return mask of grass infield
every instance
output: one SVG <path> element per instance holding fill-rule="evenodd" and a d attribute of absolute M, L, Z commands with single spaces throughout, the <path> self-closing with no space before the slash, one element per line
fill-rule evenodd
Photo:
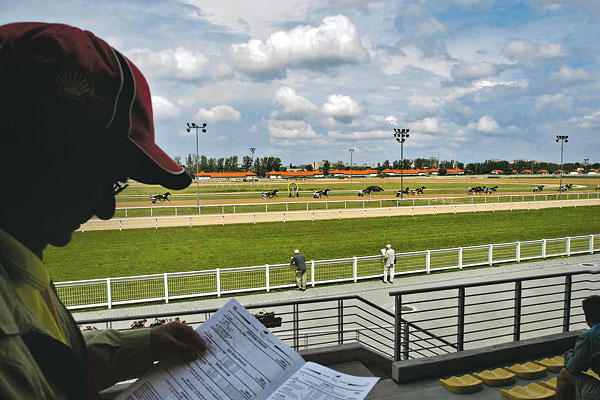
<path fill-rule="evenodd" d="M 51 278 L 56 282 L 87 279 L 260 265 L 287 263 L 295 248 L 299 248 L 308 260 L 329 259 L 377 254 L 386 243 L 391 243 L 397 252 L 404 252 L 560 237 L 594 234 L 600 233 L 600 207 L 586 207 L 524 211 L 489 212 L 377 218 L 266 223 L 167 228 L 153 229 L 135 229 L 120 231 L 92 231 L 74 233 L 72 243 L 63 248 L 49 247 L 44 254 Z"/>

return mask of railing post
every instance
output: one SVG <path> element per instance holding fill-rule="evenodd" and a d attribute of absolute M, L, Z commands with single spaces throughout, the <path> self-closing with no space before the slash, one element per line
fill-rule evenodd
<path fill-rule="evenodd" d="M 493 244 L 491 244 L 489 245 L 488 258 L 488 262 L 491 267 L 493 264 Z"/>
<path fill-rule="evenodd" d="M 465 331 L 464 327 L 465 317 L 465 287 L 459 287 L 458 300 L 458 319 L 457 324 L 458 322 L 457 331 L 457 351 L 464 351 L 464 335 Z"/>
<path fill-rule="evenodd" d="M 461 246 L 459 249 L 458 257 L 458 261 L 459 269 L 462 269 L 463 267 L 463 249 Z"/>
<path fill-rule="evenodd" d="M 515 299 L 514 306 L 513 337 L 513 341 L 517 341 L 520 340 L 521 311 L 522 295 L 522 281 L 518 279 L 515 283 Z"/>
<path fill-rule="evenodd" d="M 293 318 L 293 348 L 297 351 L 299 348 L 299 306 L 296 302 L 293 306 L 292 316 Z"/>
<path fill-rule="evenodd" d="M 594 234 L 593 234 L 591 235 L 590 236 L 590 243 L 589 241 L 590 254 L 594 254 Z"/>
<path fill-rule="evenodd" d="M 216 282 L 217 296 L 219 297 L 221 296 L 221 292 L 220 275 L 220 270 L 218 267 L 216 270 Z"/>
<path fill-rule="evenodd" d="M 567 257 L 571 255 L 571 237 L 567 237 L 566 246 Z"/>
<path fill-rule="evenodd" d="M 344 330 L 343 321 L 344 314 L 343 311 L 343 299 L 339 299 L 338 302 L 338 345 L 344 344 L 343 343 L 343 328 Z"/>
<path fill-rule="evenodd" d="M 426 257 L 426 273 L 430 274 L 430 268 L 431 268 L 430 264 L 431 258 L 431 251 L 429 250 L 427 250 Z"/>
<path fill-rule="evenodd" d="M 394 338 L 394 361 L 400 361 L 401 359 L 402 332 L 402 326 L 401 328 L 402 318 L 402 295 L 395 295 L 395 307 Z"/>
<path fill-rule="evenodd" d="M 546 258 L 546 251 L 547 243 L 546 239 L 543 239 L 542 244 L 542 258 Z"/>
<path fill-rule="evenodd" d="M 270 290 L 270 273 L 269 264 L 266 264 L 265 267 L 265 275 L 266 291 L 269 292 Z"/>
<path fill-rule="evenodd" d="M 112 295 L 111 282 L 111 278 L 106 278 L 107 288 L 107 298 L 108 308 L 111 309 L 112 307 Z"/>
<path fill-rule="evenodd" d="M 315 287 L 315 261 L 313 260 L 311 260 L 311 286 L 314 287 Z"/>
<path fill-rule="evenodd" d="M 563 332 L 568 332 L 570 325 L 570 311 L 571 305 L 572 275 L 568 274 L 565 278 L 564 298 L 563 309 Z"/>
<path fill-rule="evenodd" d="M 517 262 L 521 262 L 521 242 L 517 242 L 516 252 L 516 256 Z"/>
<path fill-rule="evenodd" d="M 164 273 L 163 276 L 164 281 L 164 285 L 165 303 L 167 303 L 168 305 L 169 299 L 168 280 L 168 273 Z"/>
<path fill-rule="evenodd" d="M 353 279 L 356 284 L 357 281 L 357 258 L 355 255 L 353 258 Z"/>
<path fill-rule="evenodd" d="M 402 337 L 402 354 L 403 360 L 408 360 L 409 358 L 410 347 L 409 346 L 409 324 L 404 322 L 403 326 L 404 332 L 403 330 Z"/>

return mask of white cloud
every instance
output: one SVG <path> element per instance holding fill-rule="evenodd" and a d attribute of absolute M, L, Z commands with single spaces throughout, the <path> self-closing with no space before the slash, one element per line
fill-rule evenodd
<path fill-rule="evenodd" d="M 322 107 L 322 112 L 326 115 L 340 122 L 348 123 L 352 121 L 352 119 L 362 114 L 363 110 L 361 106 L 358 103 L 348 96 L 340 95 L 330 95 L 326 103 Z"/>
<path fill-rule="evenodd" d="M 493 117 L 489 116 L 482 116 L 476 124 L 472 123 L 467 126 L 472 129 L 473 128 L 480 132 L 487 133 L 495 132 L 499 130 L 499 126 Z"/>
<path fill-rule="evenodd" d="M 387 116 L 386 118 L 385 116 L 385 121 L 394 126 L 396 126 L 398 125 L 398 121 L 396 117 L 392 116 Z"/>
<path fill-rule="evenodd" d="M 441 22 L 437 19 L 433 17 L 425 21 L 422 21 L 417 24 L 416 34 L 419 36 L 432 37 L 436 35 L 441 32 L 445 32 L 445 28 Z"/>
<path fill-rule="evenodd" d="M 298 118 L 316 113 L 318 111 L 318 107 L 309 100 L 297 94 L 295 90 L 289 87 L 281 87 L 274 92 L 273 99 L 274 103 L 282 107 L 281 112 L 276 112 L 272 114 L 272 117 L 276 117 L 280 115 L 284 115 L 288 117 L 296 117 Z"/>
<path fill-rule="evenodd" d="M 580 117 L 574 117 L 570 119 L 570 122 L 576 124 L 577 127 L 581 129 L 597 129 L 600 125 L 600 110 L 591 114 Z"/>
<path fill-rule="evenodd" d="M 391 139 L 392 135 L 389 130 L 371 130 L 369 131 L 355 131 L 346 133 L 342 133 L 338 131 L 329 131 L 328 136 L 333 139 L 354 140 L 387 139 Z"/>
<path fill-rule="evenodd" d="M 346 63 L 357 63 L 368 59 L 368 53 L 361 43 L 356 26 L 345 15 L 325 16 L 321 25 L 317 27 L 306 25 L 300 25 L 288 31 L 279 31 L 274 33 L 265 41 L 253 39 L 243 44 L 235 44 L 229 47 L 231 64 L 238 69 L 249 73 L 266 76 L 280 76 L 284 74 L 287 68 L 303 68 L 319 70 L 324 67 Z"/>
<path fill-rule="evenodd" d="M 200 108 L 193 118 L 195 118 L 203 122 L 214 123 L 224 121 L 239 121 L 241 117 L 240 112 L 236 110 L 232 107 L 228 105 L 220 105 L 213 107 L 209 110 L 202 108 Z"/>
<path fill-rule="evenodd" d="M 382 60 L 383 64 L 382 69 L 385 74 L 390 75 L 401 73 L 405 68 L 410 66 L 428 71 L 440 76 L 446 77 L 450 77 L 450 69 L 451 63 L 445 60 L 433 58 L 424 57 L 423 53 L 416 46 L 408 46 L 401 49 L 404 55 L 397 55 L 389 57 L 384 57 Z"/>
<path fill-rule="evenodd" d="M 494 76 L 498 73 L 498 68 L 496 65 L 486 62 L 477 62 L 479 63 L 474 63 L 459 65 L 454 66 L 451 71 L 452 76 L 455 80 L 460 81 L 467 81 L 476 80 L 489 77 Z"/>
<path fill-rule="evenodd" d="M 151 96 L 153 112 L 154 119 L 165 119 L 174 118 L 179 116 L 181 111 L 179 107 L 164 97 L 152 95 L 154 96 Z"/>
<path fill-rule="evenodd" d="M 317 138 L 318 136 L 309 124 L 303 121 L 289 120 L 268 120 L 268 129 L 271 138 L 278 139 L 308 139 Z"/>
<path fill-rule="evenodd" d="M 208 63 L 208 59 L 201 53 L 191 51 L 182 47 L 172 50 L 168 49 L 157 52 L 154 52 L 148 49 L 133 49 L 126 52 L 128 57 L 147 75 L 158 78 L 169 78 L 183 80 L 194 80 L 204 76 L 204 69 Z"/>
<path fill-rule="evenodd" d="M 582 68 L 574 69 L 568 68 L 570 67 L 563 66 L 558 73 L 553 74 L 553 78 L 565 83 L 581 82 L 590 80 L 591 78 L 590 74 Z"/>
<path fill-rule="evenodd" d="M 532 66 L 534 61 L 540 59 L 553 59 L 567 56 L 569 53 L 567 49 L 560 44 L 552 43 L 541 45 L 525 40 L 512 40 L 502 49 L 502 53 L 510 59 L 521 63 L 527 66 Z"/>
<path fill-rule="evenodd" d="M 440 132 L 440 128 L 437 119 L 432 117 L 428 117 L 420 121 L 409 124 L 409 129 L 410 127 L 411 132 L 428 133 L 435 133 Z"/>

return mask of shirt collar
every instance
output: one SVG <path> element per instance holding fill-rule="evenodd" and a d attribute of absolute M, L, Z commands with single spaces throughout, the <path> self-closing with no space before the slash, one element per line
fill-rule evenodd
<path fill-rule="evenodd" d="M 47 270 L 44 264 L 36 255 L 20 242 L 11 235 L 0 229 L 0 264 L 2 264 L 12 279 L 20 283 L 26 283 L 34 287 L 39 290 L 43 290 L 49 287 L 50 283 L 50 278 Z"/>

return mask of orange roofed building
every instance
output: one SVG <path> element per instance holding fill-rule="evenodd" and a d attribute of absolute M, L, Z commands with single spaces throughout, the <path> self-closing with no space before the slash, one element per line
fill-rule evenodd
<path fill-rule="evenodd" d="M 330 169 L 329 174 L 336 177 L 343 177 L 347 176 L 358 177 L 377 177 L 378 171 L 373 169 L 355 170 L 342 170 Z"/>
<path fill-rule="evenodd" d="M 200 180 L 217 179 L 227 179 L 242 180 L 251 177 L 256 177 L 257 175 L 253 172 L 249 171 L 243 172 L 204 172 L 202 171 L 194 175 Z"/>
<path fill-rule="evenodd" d="M 267 172 L 266 176 L 271 179 L 288 179 L 309 178 L 313 178 L 323 177 L 324 173 L 320 170 L 312 171 L 273 171 Z"/>

